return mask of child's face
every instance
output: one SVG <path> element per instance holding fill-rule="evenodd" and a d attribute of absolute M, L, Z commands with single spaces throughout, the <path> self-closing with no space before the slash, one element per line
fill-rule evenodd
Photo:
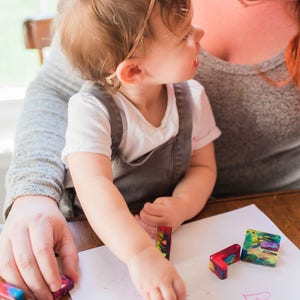
<path fill-rule="evenodd" d="M 191 11 L 182 23 L 178 26 L 176 28 L 175 32 L 172 32 L 163 24 L 158 7 L 156 7 L 152 13 L 151 20 L 154 31 L 154 39 L 146 42 L 142 63 L 145 74 L 151 83 L 165 84 L 166 83 L 173 83 L 190 79 L 193 77 L 198 66 L 198 61 L 197 57 L 200 50 L 200 41 L 204 34 L 204 32 L 200 27 L 192 25 L 191 22 L 193 13 Z"/>

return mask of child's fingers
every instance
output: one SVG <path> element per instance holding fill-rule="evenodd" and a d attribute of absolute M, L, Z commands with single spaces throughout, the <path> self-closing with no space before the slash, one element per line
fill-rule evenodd
<path fill-rule="evenodd" d="M 170 287 L 162 287 L 161 290 L 162 299 L 165 300 L 178 300 L 175 292 L 172 287 L 173 286 L 168 286 Z"/>
<path fill-rule="evenodd" d="M 173 280 L 173 284 L 168 282 L 161 287 L 161 294 L 163 298 L 161 299 L 166 300 L 186 300 L 186 290 L 185 285 L 182 279 L 177 276 L 174 277 L 178 277 Z"/>
<path fill-rule="evenodd" d="M 142 210 L 143 211 L 150 215 L 155 216 L 161 216 L 163 208 L 163 205 L 159 203 L 155 202 L 151 203 L 146 202 Z"/>
<path fill-rule="evenodd" d="M 186 291 L 186 287 L 184 282 L 180 277 L 179 279 L 175 279 L 173 283 L 174 289 L 176 294 L 177 300 L 186 300 L 187 295 Z"/>
<path fill-rule="evenodd" d="M 142 210 L 140 213 L 140 218 L 142 222 L 149 226 L 156 227 L 158 225 L 165 225 L 163 224 L 162 224 L 164 219 L 162 215 L 158 216 L 150 214 L 145 210 Z"/>
<path fill-rule="evenodd" d="M 135 215 L 135 218 L 141 227 L 149 234 L 151 238 L 154 238 L 156 233 L 156 226 L 147 225 L 147 224 L 142 221 L 139 215 Z"/>
<path fill-rule="evenodd" d="M 158 289 L 153 289 L 151 292 L 151 294 L 148 294 L 148 299 L 155 300 L 164 300 L 163 296 L 160 290 Z"/>

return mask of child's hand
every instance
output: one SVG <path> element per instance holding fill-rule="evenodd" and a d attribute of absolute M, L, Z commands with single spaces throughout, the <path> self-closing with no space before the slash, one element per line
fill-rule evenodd
<path fill-rule="evenodd" d="M 128 266 L 129 272 L 134 283 L 137 289 L 144 299 L 151 300 L 186 300 L 186 292 L 185 285 L 175 268 L 168 260 L 164 258 L 158 250 L 154 246 L 146 249 L 135 256 L 129 261 Z"/>
<path fill-rule="evenodd" d="M 182 203 L 181 199 L 174 197 L 161 197 L 156 199 L 153 203 L 146 203 L 143 208 L 140 212 L 140 214 L 135 216 L 135 217 L 138 222 L 151 237 L 155 238 L 156 231 L 156 227 L 159 225 L 168 226 L 172 227 L 173 232 L 185 221 L 182 217 L 184 207 L 181 205 Z"/>

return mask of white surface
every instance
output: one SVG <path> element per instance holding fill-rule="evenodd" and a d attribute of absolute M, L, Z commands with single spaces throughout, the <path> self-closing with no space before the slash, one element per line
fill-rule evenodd
<path fill-rule="evenodd" d="M 11 156 L 14 146 L 14 138 L 16 125 L 19 117 L 20 112 L 23 102 L 22 100 L 1 100 L 1 94 L 0 97 L 0 223 L 3 222 L 2 215 L 2 208 L 4 200 L 5 194 L 5 189 L 4 185 L 5 179 L 5 175 L 8 168 L 10 162 Z M 0 88 L 0 92 L 4 90 Z"/>
<path fill-rule="evenodd" d="M 246 207 L 184 225 L 172 235 L 171 261 L 177 268 L 186 283 L 188 292 L 188 300 L 281 300 L 285 299 L 294 300 L 299 300 L 300 286 L 299 272 L 300 268 L 300 251 L 256 206 L 251 205 Z M 80 261 L 80 282 L 71 292 L 72 300 L 88 299 L 131 300 L 138 300 L 142 299 L 136 292 L 129 276 L 125 265 L 121 262 L 105 247 L 100 247 L 79 253 Z M 243 244 L 246 231 L 248 228 L 281 235 L 281 245 L 278 264 L 274 267 L 268 267 L 240 261 L 229 266 L 227 279 L 221 280 L 209 270 L 208 265 L 210 255 L 235 243 Z"/>

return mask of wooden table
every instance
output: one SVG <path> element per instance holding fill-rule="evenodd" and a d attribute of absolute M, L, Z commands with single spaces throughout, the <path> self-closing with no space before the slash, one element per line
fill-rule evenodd
<path fill-rule="evenodd" d="M 254 204 L 271 219 L 288 238 L 300 249 L 300 190 L 295 191 L 287 191 L 281 192 L 260 194 L 247 196 L 215 199 L 211 199 L 206 206 L 193 220 L 196 220 L 226 212 L 252 204 Z M 69 222 L 70 229 L 73 233 L 78 250 L 81 251 L 99 246 L 103 244 L 98 238 L 88 224 L 86 220 Z"/>
<path fill-rule="evenodd" d="M 221 213 L 226 212 L 249 205 L 254 204 L 271 219 L 288 238 L 300 249 L 300 190 L 295 191 L 289 191 L 251 195 L 239 197 L 232 197 L 216 199 L 211 199 L 206 206 L 192 221 L 216 215 Z M 74 236 L 78 251 L 82 251 L 103 245 L 102 243 L 91 228 L 86 220 L 80 220 L 78 221 L 72 221 L 68 223 L 71 230 Z M 67 295 L 61 300 L 70 300 L 71 296 Z"/>

